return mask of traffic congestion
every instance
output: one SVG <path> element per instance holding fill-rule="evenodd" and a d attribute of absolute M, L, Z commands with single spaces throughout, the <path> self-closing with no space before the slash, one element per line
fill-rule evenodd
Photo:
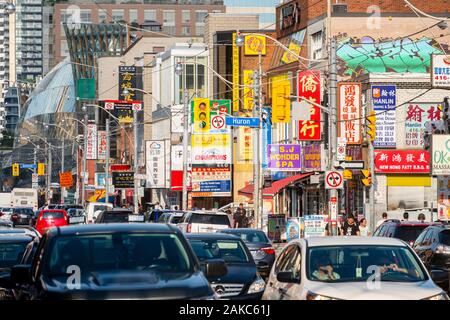
<path fill-rule="evenodd" d="M 195 210 L 187 211 L 158 208 L 136 214 L 128 208 L 89 202 L 86 208 L 77 204 L 47 205 L 36 210 L 31 207 L 0 208 L 0 300 L 71 299 L 108 300 L 113 299 L 150 299 L 263 300 L 352 300 L 363 299 L 448 300 L 450 264 L 450 224 L 444 221 L 414 221 L 405 214 L 404 219 L 390 219 L 384 215 L 373 235 L 360 235 L 365 225 L 350 214 L 344 216 L 337 227 L 341 235 L 329 236 L 325 225 L 323 235 L 309 236 L 302 226 L 301 235 L 288 241 L 270 238 L 268 232 L 253 227 L 252 212 L 240 204 L 235 210 L 217 211 Z"/>

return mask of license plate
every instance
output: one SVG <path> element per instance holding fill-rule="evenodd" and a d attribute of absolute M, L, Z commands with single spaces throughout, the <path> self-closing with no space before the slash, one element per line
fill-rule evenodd
<path fill-rule="evenodd" d="M 69 223 L 73 224 L 74 223 L 84 223 L 84 217 L 71 217 L 73 218 L 69 218 Z"/>
<path fill-rule="evenodd" d="M 23 214 L 20 214 L 20 218 L 28 218 L 28 216 Z"/>

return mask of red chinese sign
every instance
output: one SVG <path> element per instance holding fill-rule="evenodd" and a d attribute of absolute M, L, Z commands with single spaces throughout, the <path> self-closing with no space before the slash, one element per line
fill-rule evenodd
<path fill-rule="evenodd" d="M 318 70 L 306 70 L 298 73 L 298 96 L 303 97 L 320 105 L 321 101 L 320 74 Z M 321 111 L 319 107 L 311 105 L 311 112 L 309 120 L 299 120 L 299 131 L 298 138 L 302 141 L 314 141 L 321 140 Z M 300 102 L 303 99 L 297 98 Z"/>
<path fill-rule="evenodd" d="M 339 105 L 338 110 L 338 118 L 339 122 L 338 129 L 338 137 L 345 137 L 346 139 L 347 145 L 356 144 L 362 144 L 361 121 L 361 83 L 346 83 L 342 82 L 338 84 L 338 92 L 339 96 L 338 101 Z"/>
<path fill-rule="evenodd" d="M 419 150 L 390 150 L 375 150 L 374 154 L 375 158 L 374 160 L 375 164 L 375 172 L 380 173 L 409 173 L 413 174 L 422 173 L 430 173 L 430 156 L 427 151 Z"/>
<path fill-rule="evenodd" d="M 438 130 L 444 130 L 442 118 L 442 112 L 439 108 L 439 104 L 431 103 L 416 103 L 412 104 L 409 104 L 406 110 L 405 127 L 405 147 L 413 149 L 424 149 L 424 136 L 426 129 L 430 130 L 433 124 Z"/>

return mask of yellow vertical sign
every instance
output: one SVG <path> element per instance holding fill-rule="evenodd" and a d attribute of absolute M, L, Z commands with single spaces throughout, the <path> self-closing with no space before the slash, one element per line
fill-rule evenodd
<path fill-rule="evenodd" d="M 233 71 L 232 76 L 232 80 L 233 84 L 232 89 L 233 111 L 234 112 L 238 112 L 239 110 L 239 69 L 240 71 L 239 62 L 239 49 L 236 45 L 236 33 L 233 33 L 233 37 L 232 42 L 233 40 L 232 51 L 232 67 Z"/>
<path fill-rule="evenodd" d="M 12 166 L 12 176 L 15 176 L 16 177 L 20 175 L 20 167 L 18 163 L 14 163 Z"/>
<path fill-rule="evenodd" d="M 290 82 L 287 75 L 282 75 L 278 76 L 271 77 L 272 87 L 272 123 L 289 123 L 291 118 L 290 111 Z"/>
<path fill-rule="evenodd" d="M 253 70 L 243 70 L 243 84 L 245 85 L 244 90 L 243 97 L 244 107 L 242 107 L 246 110 L 252 110 L 253 108 L 253 90 L 251 86 L 253 85 Z"/>
<path fill-rule="evenodd" d="M 211 124 L 210 115 L 210 100 L 206 98 L 195 98 L 194 101 L 194 132 L 199 133 L 204 133 L 210 131 L 210 122 Z"/>
<path fill-rule="evenodd" d="M 45 175 L 45 167 L 44 163 L 38 163 L 38 176 L 42 176 Z"/>

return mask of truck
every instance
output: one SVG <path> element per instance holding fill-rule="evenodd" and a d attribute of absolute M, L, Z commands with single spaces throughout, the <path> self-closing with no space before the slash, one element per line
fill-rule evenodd
<path fill-rule="evenodd" d="M 32 188 L 14 188 L 11 193 L 11 198 L 12 206 L 13 208 L 24 207 L 31 208 L 35 211 L 38 210 L 38 199 L 37 190 Z"/>

